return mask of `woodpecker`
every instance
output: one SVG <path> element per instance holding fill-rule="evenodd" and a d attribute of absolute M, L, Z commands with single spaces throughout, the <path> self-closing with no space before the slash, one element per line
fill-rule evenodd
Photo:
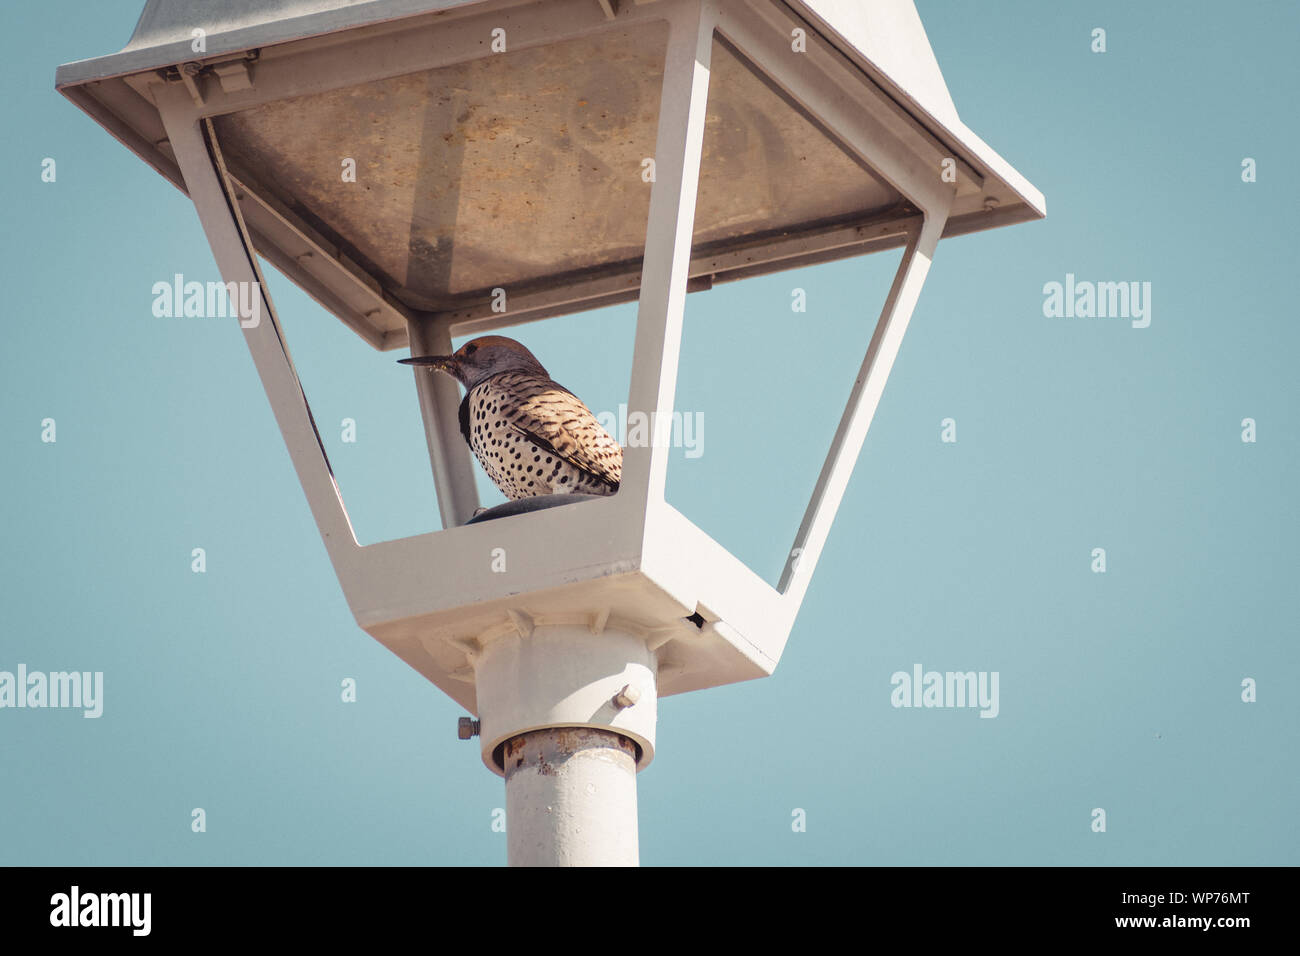
<path fill-rule="evenodd" d="M 449 373 L 465 387 L 466 394 L 459 407 L 459 424 L 463 437 L 492 481 L 510 500 L 557 493 L 614 494 L 620 486 L 623 451 L 581 400 L 553 380 L 529 350 L 511 338 L 493 335 L 475 338 L 450 356 L 419 356 L 398 360 L 402 363 Z"/>

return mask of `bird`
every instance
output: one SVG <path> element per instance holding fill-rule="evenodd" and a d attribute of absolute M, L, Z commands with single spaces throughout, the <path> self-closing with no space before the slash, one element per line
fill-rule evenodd
<path fill-rule="evenodd" d="M 580 399 L 553 379 L 532 353 L 518 341 L 504 336 L 490 335 L 472 339 L 450 356 L 412 356 L 399 362 L 452 375 L 467 391 L 459 407 L 460 432 L 487 474 L 507 498 L 513 500 L 551 494 L 614 495 L 620 486 L 623 450 Z"/>

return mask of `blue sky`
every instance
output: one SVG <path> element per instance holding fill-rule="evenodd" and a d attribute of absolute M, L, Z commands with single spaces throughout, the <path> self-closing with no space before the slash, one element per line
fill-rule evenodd
<path fill-rule="evenodd" d="M 661 701 L 657 759 L 638 779 L 643 864 L 1293 864 L 1300 863 L 1296 611 L 1297 464 L 1296 178 L 1297 7 L 1282 3 L 921 3 L 917 5 L 962 119 L 1047 195 L 1047 220 L 943 242 L 790 642 L 774 677 Z M 236 325 L 227 320 L 154 318 L 151 286 L 172 276 L 218 278 L 196 215 L 186 199 L 52 89 L 57 64 L 117 50 L 131 33 L 139 0 L 10 5 L 1 34 L 8 147 L 0 152 L 7 325 L 0 387 L 3 440 L 0 669 L 104 671 L 104 714 L 0 708 L 0 864 L 500 864 L 506 848 L 490 825 L 504 788 L 454 732 L 460 708 L 354 625 Z M 704 454 L 670 463 L 668 500 L 766 577 L 778 574 L 898 256 L 884 254 L 727 285 L 688 298 L 678 407 L 705 415 Z M 438 520 L 410 373 L 363 343 L 274 273 L 271 290 L 361 541 L 432 531 Z M 554 374 L 597 409 L 625 399 L 635 310 L 627 305 L 532 325 L 518 333 Z M 1000 673 L 1000 712 L 891 707 L 891 674 L 914 666 Z M 1151 324 L 1044 317 L 1043 286 L 1070 273 L 1083 280 L 1151 282 Z M 357 420 L 358 442 L 342 444 L 335 422 Z M 790 313 L 793 287 L 808 291 L 808 313 Z M 357 680 L 357 703 L 339 701 L 342 678 Z M 191 573 L 192 548 L 206 549 L 207 573 Z M 1107 30 L 1107 53 L 1090 52 L 1093 28 Z M 192 808 L 207 811 L 207 833 L 191 833 Z M 41 181 L 42 158 L 57 160 L 57 181 Z M 957 442 L 940 441 L 942 419 L 956 420 Z M 1241 181 L 1244 157 L 1257 160 L 1258 181 Z M 57 442 L 41 442 L 43 419 L 57 421 Z M 1243 679 L 1257 681 L 1257 702 L 1241 701 Z M 1093 573 L 1093 548 L 1106 549 L 1106 573 Z M 1255 419 L 1257 441 L 1242 442 L 1242 419 Z M 791 831 L 794 809 L 806 810 L 807 832 Z"/>

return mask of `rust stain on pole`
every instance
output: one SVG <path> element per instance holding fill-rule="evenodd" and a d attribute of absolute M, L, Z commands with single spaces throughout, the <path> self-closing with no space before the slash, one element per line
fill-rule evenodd
<path fill-rule="evenodd" d="M 504 745 L 503 755 L 507 780 L 517 771 L 526 767 L 533 767 L 541 775 L 553 775 L 570 759 L 580 753 L 621 763 L 629 762 L 634 771 L 637 746 L 625 737 L 613 732 L 589 728 L 573 727 L 533 731 L 513 738 Z"/>

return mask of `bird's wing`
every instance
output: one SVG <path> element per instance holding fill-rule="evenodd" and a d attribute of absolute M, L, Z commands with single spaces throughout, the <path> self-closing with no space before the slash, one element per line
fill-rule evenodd
<path fill-rule="evenodd" d="M 605 430 L 581 400 L 554 381 L 522 373 L 507 373 L 492 381 L 515 395 L 506 419 L 512 427 L 571 464 L 616 490 L 620 484 L 623 450 Z"/>
<path fill-rule="evenodd" d="M 458 408 L 458 419 L 460 431 L 467 445 L 472 446 L 472 441 L 470 427 L 470 395 L 467 391 Z"/>

